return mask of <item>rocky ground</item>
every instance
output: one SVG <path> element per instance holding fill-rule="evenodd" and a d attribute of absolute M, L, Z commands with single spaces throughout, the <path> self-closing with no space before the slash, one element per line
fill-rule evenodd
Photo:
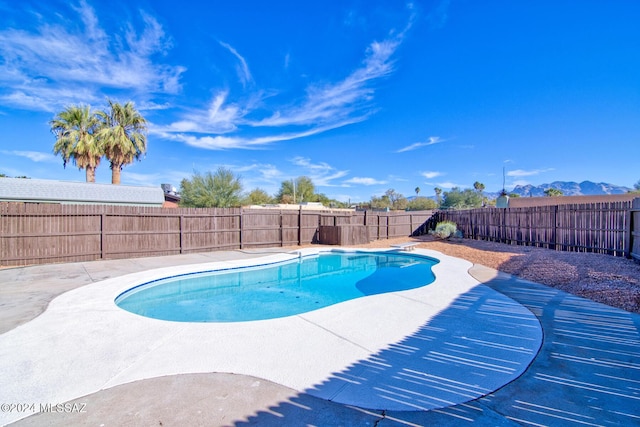
<path fill-rule="evenodd" d="M 435 250 L 448 255 L 465 259 L 475 264 L 479 264 L 514 275 L 523 279 L 538 282 L 595 301 L 640 314 L 640 264 L 628 259 L 604 254 L 569 252 L 563 252 L 540 248 L 524 246 L 515 246 L 493 242 L 465 239 L 438 240 L 429 235 L 415 238 L 402 238 L 373 242 L 362 247 L 387 247 L 391 244 L 412 240 L 421 243 L 418 247 Z"/>

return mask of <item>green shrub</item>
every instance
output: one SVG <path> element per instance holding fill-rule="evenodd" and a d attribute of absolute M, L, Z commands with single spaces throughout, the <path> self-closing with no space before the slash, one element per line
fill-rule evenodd
<path fill-rule="evenodd" d="M 430 234 L 434 235 L 439 238 L 443 239 L 447 239 L 453 236 L 458 236 L 459 234 L 456 223 L 449 221 L 444 221 L 437 223 L 435 229 L 430 231 Z"/>

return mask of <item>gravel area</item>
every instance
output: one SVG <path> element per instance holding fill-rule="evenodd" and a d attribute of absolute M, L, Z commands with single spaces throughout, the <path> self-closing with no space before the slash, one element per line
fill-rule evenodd
<path fill-rule="evenodd" d="M 465 239 L 438 240 L 429 235 L 415 238 L 400 238 L 373 242 L 362 247 L 388 247 L 392 244 L 409 241 L 421 242 L 418 247 L 435 250 L 448 255 L 465 259 L 473 263 L 483 265 L 528 280 L 543 284 L 586 298 L 631 312 L 640 313 L 640 264 L 628 259 L 604 254 L 569 252 L 563 252 L 540 248 L 524 246 L 516 246 L 493 242 Z"/>

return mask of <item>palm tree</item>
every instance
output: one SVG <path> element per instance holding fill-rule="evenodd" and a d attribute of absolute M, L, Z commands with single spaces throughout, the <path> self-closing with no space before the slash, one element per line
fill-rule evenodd
<path fill-rule="evenodd" d="M 485 185 L 484 184 L 477 181 L 473 184 L 475 190 L 480 194 L 482 195 L 483 190 L 485 189 Z"/>
<path fill-rule="evenodd" d="M 91 112 L 90 106 L 70 106 L 63 111 L 57 114 L 50 124 L 52 133 L 56 136 L 56 141 L 54 145 L 54 154 L 60 154 L 63 158 L 63 167 L 71 160 L 80 169 L 86 169 L 86 182 L 95 182 L 95 170 L 99 164 L 103 155 L 103 151 L 97 142 L 95 137 L 95 133 L 99 123 L 96 115 Z"/>
<path fill-rule="evenodd" d="M 435 187 L 434 189 L 436 196 L 436 200 L 439 207 L 441 203 L 441 199 L 442 189 L 438 187 Z"/>
<path fill-rule="evenodd" d="M 482 205 L 483 207 L 486 206 L 486 202 L 485 198 L 483 194 L 484 188 L 485 190 L 485 186 L 484 184 L 479 182 L 480 181 L 476 181 L 473 185 L 476 192 L 481 196 L 482 200 Z"/>
<path fill-rule="evenodd" d="M 415 191 L 417 197 L 418 197 L 421 190 L 420 187 L 416 187 L 414 191 Z"/>
<path fill-rule="evenodd" d="M 109 106 L 109 112 L 99 112 L 98 114 L 102 122 L 97 137 L 104 151 L 104 155 L 111 162 L 112 178 L 112 184 L 120 184 L 121 171 L 123 166 L 141 158 L 146 152 L 147 147 L 146 126 L 146 120 L 135 108 L 134 104 L 130 101 L 123 105 L 119 103 L 108 100 Z"/>

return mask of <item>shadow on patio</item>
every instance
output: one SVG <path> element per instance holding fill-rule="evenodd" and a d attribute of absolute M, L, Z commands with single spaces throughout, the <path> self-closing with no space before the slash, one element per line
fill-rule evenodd
<path fill-rule="evenodd" d="M 342 372 L 337 373 L 305 394 L 299 394 L 233 425 L 238 427 L 252 425 L 299 425 L 304 423 L 322 425 L 432 425 L 562 425 L 640 425 L 640 315 L 592 302 L 543 285 L 519 280 L 475 266 L 471 272 L 488 286 L 516 300 L 536 315 L 543 327 L 544 339 L 540 352 L 523 375 L 495 391 L 478 385 L 485 376 L 496 377 L 513 376 L 526 367 L 513 362 L 513 357 L 532 350 L 521 346 L 528 340 L 513 340 L 532 326 L 530 320 L 513 313 L 513 306 L 482 297 L 477 288 L 460 298 L 450 307 L 423 326 L 416 333 Z M 364 408 L 369 400 L 389 402 L 385 411 L 338 405 L 313 396 L 337 400 L 362 399 Z M 465 325 L 464 310 L 475 310 L 482 314 L 484 325 Z M 492 320 L 505 317 L 510 320 L 498 329 L 492 327 Z M 442 341 L 440 335 L 444 329 L 455 330 L 450 339 Z M 483 332 L 481 338 L 468 333 L 476 329 Z M 402 411 L 411 406 L 415 411 Z"/>
<path fill-rule="evenodd" d="M 426 415 L 435 422 L 457 419 L 470 421 L 484 419 L 494 426 L 496 422 L 495 415 L 479 406 L 465 404 L 492 392 L 521 375 L 535 356 L 541 343 L 542 333 L 538 319 L 520 304 L 482 286 L 477 286 L 459 298 L 411 335 L 364 360 L 359 361 L 343 371 L 335 373 L 324 382 L 278 405 L 249 417 L 247 422 L 237 422 L 235 426 L 258 425 L 292 425 L 299 423 L 330 425 L 361 425 L 372 424 L 384 416 L 396 422 L 421 425 Z"/>

